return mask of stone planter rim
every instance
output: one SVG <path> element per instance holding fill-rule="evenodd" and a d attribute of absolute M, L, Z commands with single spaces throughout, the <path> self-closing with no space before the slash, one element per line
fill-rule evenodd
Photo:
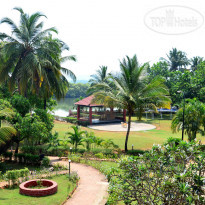
<path fill-rule="evenodd" d="M 20 189 L 20 193 L 25 195 L 32 196 L 44 196 L 53 194 L 57 192 L 57 188 L 58 186 L 56 182 L 51 180 L 43 179 L 39 180 L 41 179 L 36 179 L 32 180 L 29 180 L 20 184 L 19 187 Z M 37 189 L 33 188 L 29 188 L 25 187 L 25 185 L 33 182 L 37 182 L 35 181 L 42 181 L 42 182 L 44 181 L 52 183 L 52 185 L 47 187 L 48 188 Z"/>

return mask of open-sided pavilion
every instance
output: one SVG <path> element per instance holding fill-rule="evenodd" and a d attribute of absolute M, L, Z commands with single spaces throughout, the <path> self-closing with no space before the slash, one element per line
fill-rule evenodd
<path fill-rule="evenodd" d="M 124 122 L 126 122 L 126 110 L 123 110 L 115 108 L 107 108 L 102 104 L 96 104 L 92 103 L 92 101 L 94 97 L 93 95 L 90 96 L 85 98 L 75 103 L 76 106 L 77 104 L 77 120 L 80 121 L 88 121 L 91 126 L 91 124 L 104 123 Z"/>

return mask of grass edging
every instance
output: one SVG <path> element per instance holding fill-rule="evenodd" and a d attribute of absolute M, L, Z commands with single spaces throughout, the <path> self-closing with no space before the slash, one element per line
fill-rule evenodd
<path fill-rule="evenodd" d="M 67 201 L 68 200 L 71 198 L 72 198 L 72 196 L 76 190 L 79 184 L 79 179 L 76 183 L 74 188 L 72 192 L 70 193 L 69 194 L 65 201 L 61 204 L 64 205 Z"/>

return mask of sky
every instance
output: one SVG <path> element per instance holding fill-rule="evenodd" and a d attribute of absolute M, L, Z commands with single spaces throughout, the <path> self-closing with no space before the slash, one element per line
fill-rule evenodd
<path fill-rule="evenodd" d="M 37 11 L 44 13 L 48 17 L 43 19 L 45 25 L 45 29 L 53 26 L 57 28 L 58 32 L 58 38 L 64 41 L 70 47 L 70 51 L 64 55 L 76 55 L 78 62 L 67 62 L 64 66 L 73 71 L 76 75 L 78 80 L 88 80 L 93 73 L 103 65 L 108 66 L 109 72 L 116 72 L 120 70 L 119 63 L 127 54 L 130 57 L 136 54 L 140 63 L 150 62 L 151 65 L 156 62 L 162 57 L 166 57 L 166 55 L 172 48 L 176 48 L 187 53 L 187 57 L 200 56 L 205 57 L 205 49 L 204 45 L 205 33 L 205 25 L 204 21 L 205 11 L 205 0 L 145 0 L 141 1 L 135 0 L 44 0 L 11 0 L 1 1 L 0 12 L 0 18 L 7 17 L 13 19 L 18 25 L 19 13 L 12 8 L 19 7 L 23 8 L 24 12 L 31 14 Z M 0 27 L 0 32 L 9 33 L 10 28 L 3 24 Z"/>

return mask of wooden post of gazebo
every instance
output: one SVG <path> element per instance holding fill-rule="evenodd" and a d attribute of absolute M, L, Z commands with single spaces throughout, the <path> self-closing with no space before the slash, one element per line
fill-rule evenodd
<path fill-rule="evenodd" d="M 80 118 L 80 105 L 77 105 L 77 120 L 81 119 Z"/>
<path fill-rule="evenodd" d="M 91 126 L 92 123 L 92 107 L 90 105 L 89 110 L 89 122 Z"/>

